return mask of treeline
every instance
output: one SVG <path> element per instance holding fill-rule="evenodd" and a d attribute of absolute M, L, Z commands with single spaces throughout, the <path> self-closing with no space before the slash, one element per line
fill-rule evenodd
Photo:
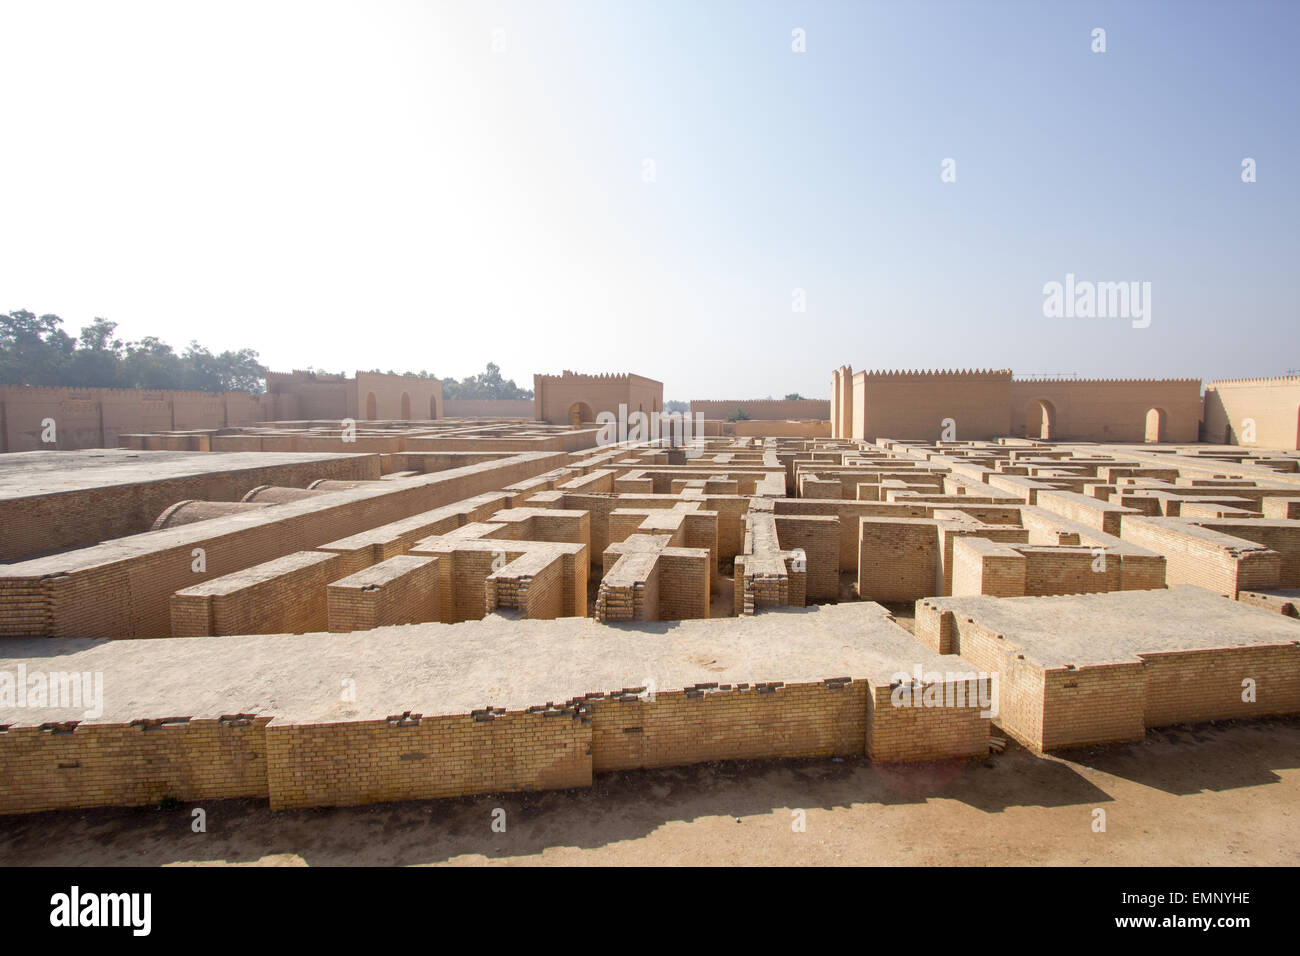
<path fill-rule="evenodd" d="M 179 355 L 169 344 L 151 336 L 125 343 L 114 336 L 117 324 L 98 317 L 74 338 L 62 330 L 63 320 L 54 314 L 37 315 L 21 309 L 0 316 L 0 384 L 81 387 L 111 387 L 155 390 L 242 391 L 258 394 L 265 390 L 266 369 L 258 362 L 258 353 L 249 348 L 215 354 L 194 341 Z"/>
<path fill-rule="evenodd" d="M 454 378 L 441 379 L 444 399 L 532 399 L 534 395 L 533 390 L 520 388 L 513 379 L 503 379 L 499 366 L 489 361 L 484 372 L 458 380 Z M 384 372 L 378 368 L 369 371 L 378 374 L 404 374 L 419 378 L 432 379 L 438 376 L 425 370 L 415 373 L 398 373 L 391 370 Z"/>

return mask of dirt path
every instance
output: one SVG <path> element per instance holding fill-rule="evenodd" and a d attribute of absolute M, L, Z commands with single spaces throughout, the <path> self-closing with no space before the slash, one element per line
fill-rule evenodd
<path fill-rule="evenodd" d="M 600 776 L 591 790 L 518 794 L 350 808 L 272 813 L 260 800 L 207 802 L 207 833 L 190 832 L 192 803 L 177 809 L 112 809 L 0 818 L 0 864 L 206 864 L 319 865 L 342 864 L 929 864 L 1300 864 L 1300 718 L 1153 730 L 1143 743 L 1104 747 L 1041 759 L 1013 745 L 1000 757 L 888 768 L 862 759 L 731 763 Z M 507 833 L 492 832 L 492 810 L 505 809 Z M 806 832 L 792 832 L 794 808 L 806 811 Z M 1106 832 L 1092 831 L 1096 808 L 1106 811 Z"/>

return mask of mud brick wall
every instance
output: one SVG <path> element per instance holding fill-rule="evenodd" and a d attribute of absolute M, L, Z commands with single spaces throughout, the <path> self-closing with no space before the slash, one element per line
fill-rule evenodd
<path fill-rule="evenodd" d="M 1115 591 L 1121 588 L 1122 562 L 1118 555 L 1106 554 L 1103 570 L 1095 570 L 1099 560 L 1089 551 L 1049 547 L 1034 547 L 1022 550 L 1027 562 L 1025 580 L 1025 596 L 1037 596 Z"/>
<path fill-rule="evenodd" d="M 705 420 L 726 421 L 739 408 L 743 408 L 751 421 L 815 421 L 820 424 L 830 418 L 830 401 L 814 399 L 790 400 L 762 399 L 758 400 L 690 400 L 690 412 L 693 421 L 695 415 L 702 414 Z"/>
<path fill-rule="evenodd" d="M 1262 500 L 1263 517 L 1273 519 L 1300 519 L 1300 497 L 1295 498 L 1275 497 L 1267 497 Z"/>
<path fill-rule="evenodd" d="M 0 527 L 6 529 L 0 539 L 0 562 L 17 561 L 33 555 L 82 546 L 147 531 L 162 511 L 176 502 L 189 499 L 235 502 L 254 487 L 268 484 L 302 486 L 317 478 L 367 479 L 380 477 L 377 456 L 357 455 L 328 460 L 216 471 L 206 474 L 17 498 L 0 501 Z"/>
<path fill-rule="evenodd" d="M 387 625 L 417 623 L 437 620 L 439 605 L 438 558 L 399 555 L 327 585 L 328 629 L 333 632 L 365 630 Z"/>
<path fill-rule="evenodd" d="M 1166 571 L 1167 563 L 1164 555 L 1150 555 L 1127 553 L 1108 553 L 1107 562 L 1118 561 L 1120 568 L 1120 590 L 1146 590 L 1166 587 Z"/>
<path fill-rule="evenodd" d="M 657 561 L 658 577 L 657 620 L 679 620 L 709 617 L 710 603 L 710 558 L 708 553 L 683 549 L 674 549 L 660 554 Z"/>
<path fill-rule="evenodd" d="M 837 478 L 826 478 L 813 474 L 801 474 L 799 480 L 799 497 L 806 499 L 840 499 L 844 497 L 842 482 Z"/>
<path fill-rule="evenodd" d="M 553 619 L 565 615 L 564 559 L 561 554 L 535 551 L 494 572 L 484 580 L 485 612 L 490 613 L 500 608 L 522 609 L 524 618 Z"/>
<path fill-rule="evenodd" d="M 838 600 L 840 591 L 839 572 L 839 558 L 840 536 L 839 518 L 834 516 L 801 516 L 779 515 L 774 519 L 781 550 L 801 549 L 806 557 L 805 599 L 813 601 Z"/>
<path fill-rule="evenodd" d="M 0 814 L 113 805 L 122 806 L 154 804 L 167 797 L 185 801 L 245 797 L 267 797 L 266 758 L 264 728 L 270 717 L 251 719 L 198 719 L 151 727 L 116 724 L 80 724 L 68 734 L 33 727 L 11 727 L 0 733 Z"/>
<path fill-rule="evenodd" d="M 500 552 L 494 555 L 493 551 L 459 550 L 439 555 L 439 620 L 444 623 L 456 623 L 461 621 L 481 619 L 485 613 L 485 584 L 488 576 L 498 569 Z M 504 559 L 507 563 L 522 555 L 521 551 L 505 552 Z"/>
<path fill-rule="evenodd" d="M 1138 515 L 1138 511 L 1075 492 L 1039 490 L 1035 504 L 1042 509 L 1088 526 L 1111 535 L 1120 536 L 1121 522 L 1126 515 Z"/>
<path fill-rule="evenodd" d="M 1122 539 L 1160 554 L 1166 559 L 1166 579 L 1168 584 L 1192 584 L 1235 599 L 1238 590 L 1277 587 L 1281 569 L 1281 556 L 1257 543 L 1230 536 L 1177 519 L 1126 519 L 1123 529 Z"/>
<path fill-rule="evenodd" d="M 871 440 L 887 437 L 936 441 L 941 435 L 944 418 L 955 418 L 957 439 L 961 441 L 990 439 L 1009 434 L 1011 373 L 1008 369 L 969 372 L 911 372 L 857 373 L 852 376 L 852 408 L 850 414 L 852 438 Z"/>
<path fill-rule="evenodd" d="M 1041 709 L 1043 713 L 1041 730 L 1037 739 L 1027 737 L 1021 741 L 1037 752 L 1066 747 L 1139 740 L 1145 736 L 1144 707 L 1146 696 L 1146 673 L 1140 661 L 1076 667 L 1042 669 Z M 1013 680 L 1008 689 L 1013 697 L 1033 688 L 1022 687 L 1021 682 Z M 1026 707 L 1034 703 L 1031 695 L 1023 702 Z M 1013 705 L 1012 712 L 1018 713 L 1020 708 Z M 963 634 L 962 647 L 967 647 Z"/>
<path fill-rule="evenodd" d="M 965 700 L 965 706 L 924 706 L 922 701 L 908 706 L 895 706 L 890 685 L 872 686 L 866 698 L 867 720 L 866 753 L 873 762 L 925 761 L 955 757 L 987 755 L 991 720 L 981 716 L 980 696 L 982 684 L 987 699 L 987 679 L 961 682 L 943 680 L 936 689 L 940 695 L 948 695 L 947 684 L 963 683 L 963 697 L 943 696 L 944 700 Z"/>
<path fill-rule="evenodd" d="M 245 393 L 211 393 L 175 390 L 151 391 L 135 389 L 0 385 L 0 452 L 29 451 L 52 447 L 41 442 L 42 419 L 54 418 L 57 429 L 57 448 L 64 450 L 117 446 L 119 434 L 248 425 L 273 418 L 269 398 Z"/>
<path fill-rule="evenodd" d="M 551 455 L 469 467 L 400 483 L 377 482 L 375 488 L 335 494 L 266 509 L 257 515 L 209 521 L 102 545 L 0 567 L 0 636 L 103 637 L 165 637 L 170 635 L 170 597 L 175 591 L 300 550 L 304 550 L 496 488 L 500 484 L 546 470 L 554 461 Z M 205 570 L 194 571 L 194 548 L 205 551 Z M 480 595 L 477 617 L 483 612 Z"/>
<path fill-rule="evenodd" d="M 1294 590 L 1275 593 L 1242 591 L 1238 593 L 1238 599 L 1241 603 L 1260 608 L 1289 617 L 1300 617 L 1300 610 L 1297 606 L 1300 602 L 1300 593 Z"/>
<path fill-rule="evenodd" d="M 1041 751 L 1044 722 L 1044 677 L 1042 668 L 1018 658 L 1019 648 L 1002 637 L 976 625 L 968 618 L 958 622 L 953 611 L 938 608 L 924 601 L 917 601 L 914 635 L 922 644 L 942 654 L 957 654 L 986 675 L 998 674 L 996 687 L 997 713 L 992 719 L 1005 731 L 1027 747 Z"/>
<path fill-rule="evenodd" d="M 709 587 L 711 592 L 718 589 L 718 513 L 710 511 L 686 512 L 683 538 L 685 547 L 706 550 L 709 554 Z"/>
<path fill-rule="evenodd" d="M 633 553 L 622 556 L 600 583 L 596 603 L 596 616 L 598 621 L 605 623 L 627 620 L 657 620 L 659 605 L 660 554 L 654 553 Z"/>
<path fill-rule="evenodd" d="M 615 470 L 609 469 L 599 469 L 584 475 L 573 478 L 559 486 L 562 491 L 573 493 L 612 493 L 614 489 Z"/>
<path fill-rule="evenodd" d="M 932 505 L 899 505 L 866 501 L 790 499 L 778 499 L 773 502 L 774 512 L 778 515 L 832 515 L 840 518 L 840 571 L 857 571 L 859 562 L 860 536 L 859 519 L 865 517 L 931 518 L 933 511 Z"/>
<path fill-rule="evenodd" d="M 732 584 L 733 614 L 738 616 L 755 613 L 755 608 L 752 602 L 747 603 L 748 590 L 746 586 L 746 560 L 744 556 L 739 556 L 734 559 Z"/>
<path fill-rule="evenodd" d="M 653 702 L 630 695 L 593 700 L 592 762 L 594 772 L 671 766 L 718 760 L 820 757 L 863 754 L 866 740 L 866 681 L 773 686 L 729 685 L 657 693 Z"/>
<path fill-rule="evenodd" d="M 266 732 L 269 801 L 272 809 L 314 806 L 336 806 L 501 792 L 590 786 L 592 777 L 592 724 L 562 709 L 554 714 L 513 712 L 494 715 L 423 717 L 409 726 L 394 725 L 384 720 L 310 724 L 271 723 Z"/>
<path fill-rule="evenodd" d="M 446 399 L 444 403 L 444 415 L 449 418 L 461 417 L 516 418 L 533 419 L 533 399 Z"/>
<path fill-rule="evenodd" d="M 172 636 L 196 636 L 248 634 L 305 633 L 328 630 L 327 585 L 338 579 L 343 570 L 341 558 L 335 554 L 303 551 L 177 592 L 172 597 Z"/>
<path fill-rule="evenodd" d="M 957 639 L 954 615 L 952 611 L 937 608 L 927 600 L 918 600 L 915 605 L 914 630 L 914 637 L 924 645 L 937 653 L 946 655 L 957 653 L 954 649 Z"/>
<path fill-rule="evenodd" d="M 1215 719 L 1248 718 L 1300 712 L 1300 645 L 1290 644 L 1221 648 L 1171 653 L 1142 653 L 1146 682 L 1144 721 L 1146 726 L 1153 727 Z M 1255 680 L 1255 702 L 1243 701 L 1243 681 L 1246 677 Z"/>
<path fill-rule="evenodd" d="M 1284 588 L 1300 587 L 1300 521 L 1280 519 L 1251 519 L 1239 520 L 1227 518 L 1223 519 L 1210 519 L 1200 522 L 1205 528 L 1258 543 L 1280 554 L 1278 586 Z"/>
<path fill-rule="evenodd" d="M 1025 554 L 1007 545 L 972 536 L 962 536 L 953 542 L 953 563 L 951 593 L 955 595 L 986 595 L 1004 597 L 1023 596 L 1026 592 L 1026 576 L 1028 561 Z"/>
<path fill-rule="evenodd" d="M 940 544 L 937 523 L 929 519 L 880 519 L 864 517 L 860 522 L 860 545 L 858 565 L 858 592 L 861 599 L 876 601 L 908 601 L 937 594 L 941 587 L 939 567 Z"/>

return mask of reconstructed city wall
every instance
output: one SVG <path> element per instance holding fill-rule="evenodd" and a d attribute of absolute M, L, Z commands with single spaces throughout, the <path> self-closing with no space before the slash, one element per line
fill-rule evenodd
<path fill-rule="evenodd" d="M 532 399 L 446 399 L 444 403 L 444 415 L 449 418 L 466 417 L 513 418 L 532 419 L 534 415 L 534 403 Z"/>
<path fill-rule="evenodd" d="M 749 400 L 691 400 L 689 404 L 691 416 L 701 415 L 707 420 L 727 421 L 738 409 L 742 409 L 752 421 L 827 421 L 830 415 L 830 402 L 826 400 L 811 399 L 791 400 L 753 399 Z"/>
<path fill-rule="evenodd" d="M 628 414 L 639 411 L 648 414 L 663 411 L 663 383 L 636 374 L 578 374 L 566 370 L 560 375 L 534 375 L 534 419 L 559 425 L 582 424 L 596 421 L 596 416 L 604 412 L 618 414 L 620 405 L 626 405 Z"/>
<path fill-rule="evenodd" d="M 1040 379 L 1011 382 L 1010 391 L 1010 435 L 1061 441 L 1143 442 L 1148 440 L 1148 413 L 1154 408 L 1162 412 L 1159 442 L 1195 443 L 1198 439 L 1201 415 L 1201 382 L 1197 379 L 1153 380 L 1103 379 Z M 1052 427 L 1047 437 L 1034 428 L 1042 419 L 1040 403 L 1047 408 Z"/>
<path fill-rule="evenodd" d="M 944 436 L 945 420 L 952 419 L 955 441 L 986 440 L 1009 434 L 1011 373 L 1008 369 L 983 371 L 917 372 L 858 372 L 853 377 L 852 417 L 853 439 L 874 440 L 884 437 L 907 439 L 937 440 Z"/>
<path fill-rule="evenodd" d="M 1264 448 L 1294 450 L 1300 448 L 1300 376 L 1268 379 L 1218 380 L 1206 384 L 1203 406 L 1203 441 Z"/>
<path fill-rule="evenodd" d="M 935 441 L 944 436 L 944 420 L 951 419 L 950 434 L 955 441 L 977 441 L 1009 436 L 1066 441 L 1129 442 L 1197 442 L 1202 411 L 1199 379 L 1154 380 L 1042 378 L 1015 381 L 1011 370 L 943 371 L 887 371 L 854 373 L 846 366 L 832 372 L 830 410 L 832 437 L 871 440 L 883 438 Z M 1295 447 L 1295 416 L 1292 408 L 1290 444 L 1279 447 Z M 1149 414 L 1154 410 L 1159 424 L 1153 434 Z"/>
<path fill-rule="evenodd" d="M 119 434 L 187 429 L 208 429 L 255 424 L 275 418 L 272 401 L 268 397 L 242 393 L 213 393 L 190 391 L 0 385 L 0 453 L 36 450 L 69 450 L 117 446 Z M 55 443 L 42 440 L 46 419 L 53 419 Z"/>

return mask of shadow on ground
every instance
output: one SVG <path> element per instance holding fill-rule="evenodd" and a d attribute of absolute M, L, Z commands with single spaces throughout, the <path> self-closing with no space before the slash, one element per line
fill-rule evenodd
<path fill-rule="evenodd" d="M 1112 798 L 1084 776 L 1084 771 L 1100 771 L 1175 795 L 1276 783 L 1278 770 L 1300 766 L 1300 718 L 1153 730 L 1145 741 L 1038 757 L 1011 742 L 1005 753 L 983 759 L 875 766 L 863 758 L 790 761 L 741 761 L 599 775 L 590 789 L 502 794 L 404 803 L 272 812 L 262 800 L 206 801 L 207 833 L 192 833 L 190 802 L 172 809 L 116 807 L 0 818 L 0 861 L 5 865 L 158 865 L 186 861 L 257 862 L 282 857 L 284 862 L 330 865 L 429 863 L 480 854 L 490 858 L 530 856 L 552 847 L 592 848 L 643 837 L 668 824 L 707 817 L 736 818 L 738 833 L 747 819 L 793 809 L 923 805 L 936 799 L 955 801 L 992 815 L 1014 807 L 1095 806 Z M 507 832 L 492 832 L 494 809 L 504 809 Z"/>

